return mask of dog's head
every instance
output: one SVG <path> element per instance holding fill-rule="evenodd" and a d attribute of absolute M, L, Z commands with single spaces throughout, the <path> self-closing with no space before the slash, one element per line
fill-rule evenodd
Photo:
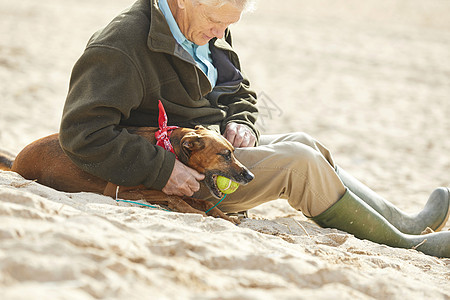
<path fill-rule="evenodd" d="M 179 145 L 175 150 L 181 162 L 201 173 L 205 175 L 204 183 L 209 189 L 212 195 L 219 199 L 223 197 L 223 193 L 218 189 L 216 181 L 219 175 L 226 177 L 242 185 L 249 183 L 255 176 L 243 165 L 238 161 L 234 155 L 234 148 L 229 141 L 222 136 L 201 126 L 196 126 L 196 129 L 183 129 Z"/>

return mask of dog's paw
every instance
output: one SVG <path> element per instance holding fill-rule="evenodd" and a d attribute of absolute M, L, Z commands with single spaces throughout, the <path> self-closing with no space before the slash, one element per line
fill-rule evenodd
<path fill-rule="evenodd" d="M 232 220 L 230 221 L 235 224 L 236 225 L 242 224 L 241 223 L 241 222 L 239 218 L 240 217 L 234 216 L 230 216 L 228 217 Z"/>

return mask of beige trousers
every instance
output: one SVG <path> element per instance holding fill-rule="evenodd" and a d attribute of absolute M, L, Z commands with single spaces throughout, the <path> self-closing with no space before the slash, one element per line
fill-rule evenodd
<path fill-rule="evenodd" d="M 308 217 L 316 216 L 327 209 L 344 195 L 345 187 L 337 175 L 331 153 L 322 145 L 307 134 L 297 132 L 293 133 L 276 135 L 261 135 L 259 147 L 245 148 L 237 148 L 235 152 L 237 159 L 245 165 L 256 177 L 249 184 L 240 186 L 237 191 L 227 196 L 218 207 L 225 212 L 236 212 L 250 209 L 254 207 L 272 200 L 281 199 L 287 199 L 290 205 Z M 203 188 L 193 196 L 203 199 L 208 199 L 215 203 L 220 201 L 209 197 L 209 191 Z"/>

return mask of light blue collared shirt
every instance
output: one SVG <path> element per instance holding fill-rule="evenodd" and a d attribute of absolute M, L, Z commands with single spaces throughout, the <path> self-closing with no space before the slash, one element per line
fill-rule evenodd
<path fill-rule="evenodd" d="M 170 29 L 172 34 L 177 42 L 191 55 L 199 68 L 205 73 L 208 78 L 210 82 L 212 87 L 214 87 L 216 83 L 218 75 L 217 70 L 212 63 L 211 52 L 209 48 L 209 42 L 205 45 L 201 46 L 195 44 L 187 39 L 183 34 L 179 28 L 177 23 L 173 16 L 169 6 L 167 0 L 159 0 L 159 5 L 160 9 L 165 17 Z"/>

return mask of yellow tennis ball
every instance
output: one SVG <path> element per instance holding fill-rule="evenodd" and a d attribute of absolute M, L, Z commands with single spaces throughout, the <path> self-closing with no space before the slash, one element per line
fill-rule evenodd
<path fill-rule="evenodd" d="M 228 178 L 222 176 L 218 176 L 216 182 L 217 186 L 222 193 L 226 194 L 230 194 L 236 191 L 239 186 L 240 185 L 236 182 L 235 182 Z"/>

